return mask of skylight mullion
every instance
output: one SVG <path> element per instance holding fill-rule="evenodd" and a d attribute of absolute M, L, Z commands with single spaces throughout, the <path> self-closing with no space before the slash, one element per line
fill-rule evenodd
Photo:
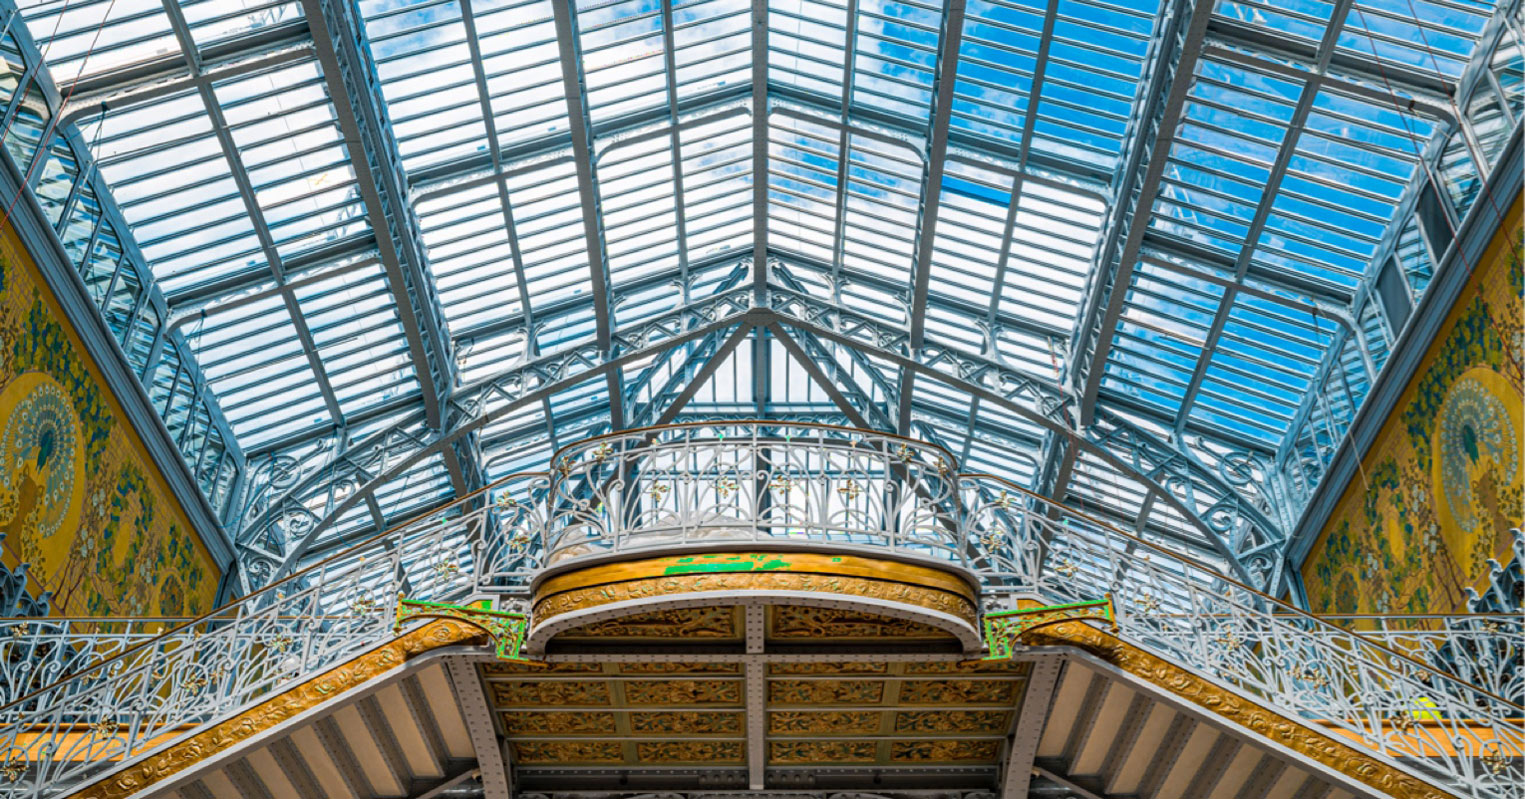
<path fill-rule="evenodd" d="M 1137 84 L 1140 79 L 1140 75 L 1119 72 L 1102 65 L 1073 60 L 1065 57 L 1061 54 L 1050 54 L 1049 59 L 1049 64 L 1074 70 L 1078 72 L 1093 74 L 1099 77 L 1117 81 L 1124 84 Z"/>
<path fill-rule="evenodd" d="M 1084 93 L 1122 104 L 1132 105 L 1133 101 L 1133 96 L 1121 94 L 1099 86 L 1078 83 L 1053 73 L 1045 73 L 1043 84 L 1046 87 L 1053 86 Z M 1096 72 L 1095 68 L 1087 71 Z"/>
<path fill-rule="evenodd" d="M 1338 137 L 1312 127 L 1304 127 L 1304 137 L 1323 140 L 1371 153 L 1381 158 L 1400 161 L 1415 164 L 1412 150 L 1393 148 L 1367 142 L 1355 137 Z M 1388 176 L 1388 180 L 1393 180 L 1393 176 Z M 1299 144 L 1304 140 L 1300 137 Z"/>
<path fill-rule="evenodd" d="M 190 234 L 212 229 L 233 222 L 245 219 L 244 215 L 235 213 L 221 218 L 206 220 L 195 226 L 174 228 L 154 238 L 146 238 L 138 242 L 139 249 L 146 251 L 185 237 Z M 223 238 L 207 242 L 196 242 L 194 246 L 199 249 L 212 250 L 219 246 L 251 237 L 252 231 L 240 230 Z M 169 221 L 169 217 L 182 216 L 186 209 L 182 209 L 167 216 L 164 221 Z M 174 251 L 180 253 L 187 252 L 183 248 Z M 258 267 L 263 268 L 262 263 Z"/>
<path fill-rule="evenodd" d="M 1215 122 L 1194 117 L 1189 117 L 1182 120 L 1182 128 L 1195 128 L 1212 133 L 1229 140 L 1260 146 L 1265 149 L 1274 152 L 1290 133 L 1283 127 L 1278 129 L 1283 135 L 1282 140 L 1269 140 L 1261 137 L 1261 135 L 1244 130 L 1232 130 L 1221 126 Z M 1190 146 L 1205 147 L 1198 139 L 1185 139 Z M 1252 159 L 1241 156 L 1237 160 L 1254 165 L 1259 164 Z M 1269 170 L 1269 164 L 1265 167 Z"/>
<path fill-rule="evenodd" d="M 1271 13 L 1272 20 L 1277 16 L 1284 16 L 1291 19 L 1303 22 L 1321 29 L 1327 26 L 1328 19 L 1316 16 L 1277 4 L 1267 3 L 1262 0 L 1235 0 L 1235 4 L 1247 7 L 1258 8 Z"/>
<path fill-rule="evenodd" d="M 1330 234 L 1329 238 L 1310 238 L 1308 234 L 1292 231 L 1279 227 L 1275 231 L 1277 235 L 1286 237 L 1314 247 L 1331 251 L 1359 261 L 1370 261 L 1371 252 L 1357 252 L 1337 243 L 1339 237 L 1351 238 L 1355 243 L 1368 245 L 1371 250 L 1375 249 L 1381 239 L 1344 228 L 1337 224 L 1316 220 L 1290 210 L 1277 210 L 1273 209 L 1272 214 L 1303 225 L 1320 229 Z"/>
<path fill-rule="evenodd" d="M 1391 220 L 1390 216 L 1381 216 L 1355 207 L 1349 204 L 1339 204 L 1332 200 L 1284 188 L 1278 194 L 1301 202 L 1323 207 L 1333 211 L 1360 219 L 1385 228 Z M 1331 181 L 1317 180 L 1298 174 L 1298 180 L 1308 180 L 1359 197 L 1378 202 L 1392 204 L 1392 199 L 1377 195 L 1351 191 L 1352 187 L 1346 184 L 1335 184 Z M 1365 239 L 1369 239 L 1374 242 L 1380 240 L 1380 236 L 1372 237 L 1362 234 L 1356 234 Z"/>
<path fill-rule="evenodd" d="M 425 64 L 414 71 L 389 75 L 385 79 L 385 83 L 394 84 L 430 75 L 443 73 L 453 68 L 470 65 L 472 61 L 468 58 L 441 63 L 437 62 Z M 440 89 L 439 85 L 412 93 L 395 95 L 389 98 L 389 104 L 397 104 L 433 95 Z M 418 57 L 419 52 L 410 52 L 384 62 L 387 62 Z M 449 84 L 450 87 L 470 85 L 472 81 Z"/>
<path fill-rule="evenodd" d="M 1223 149 L 1215 145 L 1192 139 L 1182 140 L 1179 135 L 1173 146 L 1182 146 L 1201 151 L 1233 163 L 1268 172 L 1271 167 L 1271 163 L 1243 153 L 1239 153 Z M 1257 182 L 1257 189 L 1264 191 L 1263 187 Z M 1245 180 L 1243 176 L 1235 176 L 1239 180 Z"/>
<path fill-rule="evenodd" d="M 931 68 L 884 53 L 876 52 L 866 54 L 860 50 L 857 54 L 854 67 L 856 71 L 871 75 L 876 78 L 896 78 L 896 82 L 900 83 L 914 89 L 926 90 L 928 86 L 921 83 L 899 78 L 888 73 L 856 66 L 857 59 L 866 59 L 880 62 L 914 72 L 930 76 Z M 876 41 L 885 41 L 871 35 L 860 33 L 860 37 Z"/>

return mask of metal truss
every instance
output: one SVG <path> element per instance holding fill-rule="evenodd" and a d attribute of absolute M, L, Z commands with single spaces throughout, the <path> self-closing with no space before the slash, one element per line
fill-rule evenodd
<path fill-rule="evenodd" d="M 1047 605 L 1095 605 L 1104 590 L 1111 635 L 1215 685 L 1234 701 L 1253 702 L 1291 718 L 1320 719 L 1383 762 L 1473 799 L 1496 796 L 1518 781 L 1522 637 L 1519 619 L 1502 614 L 1333 620 L 1309 615 L 1177 552 L 991 475 L 958 473 L 936 447 L 883 433 L 763 421 L 724 425 L 702 422 L 612 434 L 571 444 L 549 471 L 510 475 L 478 495 L 417 517 L 202 617 L 178 625 L 164 619 L 12 619 L 0 621 L 0 745 L 13 794 L 64 796 L 173 741 L 183 741 L 387 642 L 435 613 L 477 625 L 497 648 L 467 655 L 474 659 L 539 657 L 559 631 L 657 603 L 707 602 L 702 598 L 649 597 L 602 608 L 578 618 L 538 619 L 519 612 L 548 563 L 595 562 L 613 552 L 700 540 L 707 545 L 754 546 L 788 535 L 798 545 L 931 559 L 968 572 L 987 611 L 1033 597 Z M 934 659 L 1051 656 L 1019 647 L 1020 626 L 987 626 L 983 637 L 965 621 L 905 606 L 898 616 L 936 625 L 958 637 L 962 648 Z M 715 658 L 762 668 L 761 614 L 750 613 L 748 647 Z M 1024 769 L 1034 743 L 1014 738 L 1009 754 Z M 1035 670 L 1032 684 L 1038 704 L 1056 676 Z M 567 662 L 608 661 L 610 653 L 549 654 Z M 676 661 L 692 653 L 625 653 L 627 659 Z M 841 652 L 783 653 L 790 660 L 843 658 Z M 116 745 L 123 758 L 72 757 Z M 869 660 L 926 656 L 900 651 L 862 655 Z M 476 633 L 460 630 L 437 643 L 465 642 Z M 622 485 L 604 478 L 633 472 L 638 480 Z M 1376 628 L 1372 634 L 1347 630 L 1338 621 Z M 844 523 L 839 496 L 856 509 Z M 696 464 L 673 469 L 675 452 Z M 486 597 L 494 609 L 466 605 Z M 486 725 L 476 740 L 493 744 Z M 671 490 L 680 473 L 686 490 Z"/>
<path fill-rule="evenodd" d="M 454 362 L 420 237 L 417 220 L 409 204 L 396 146 L 387 127 L 374 64 L 353 4 L 337 0 L 304 0 L 303 7 L 337 118 L 344 135 L 360 192 L 372 223 L 376 245 L 386 272 L 422 391 L 422 401 L 428 426 L 439 427 L 446 423 L 442 402 L 455 383 Z M 453 471 L 461 491 L 470 490 L 478 480 L 464 477 L 458 464 Z"/>
<path fill-rule="evenodd" d="M 162 2 L 181 52 L 78 81 L 67 122 L 198 91 L 257 237 L 270 274 L 226 276 L 177 294 L 169 328 L 271 297 L 284 303 L 331 420 L 262 443 L 236 519 L 247 584 L 257 586 L 342 543 L 339 520 L 362 506 L 378 528 L 388 523 L 376 493 L 430 458 L 443 462 L 457 497 L 487 483 L 492 445 L 479 436 L 490 423 L 536 405 L 553 445 L 566 428 L 613 430 L 674 422 L 740 347 L 751 346 L 753 411 L 768 416 L 831 418 L 939 442 L 939 429 L 966 432 L 965 454 L 976 439 L 1035 458 L 1035 488 L 1058 500 L 1081 493 L 1097 474 L 1117 474 L 1146 487 L 1140 504 L 1106 510 L 1124 523 L 1199 549 L 1246 583 L 1278 590 L 1284 577 L 1284 541 L 1296 515 L 1260 479 L 1285 450 L 1245 433 L 1200 429 L 1191 416 L 1236 299 L 1249 297 L 1329 320 L 1337 330 L 1318 373 L 1327 375 L 1348 340 L 1357 341 L 1369 375 L 1377 373 L 1357 322 L 1371 281 L 1347 294 L 1292 273 L 1268 274 L 1250 261 L 1320 91 L 1386 104 L 1401 93 L 1410 114 L 1456 126 L 1452 82 L 1420 69 L 1362 58 L 1338 47 L 1352 2 L 1339 2 L 1319 43 L 1302 43 L 1219 13 L 1200 0 L 1172 0 L 1157 17 L 1115 169 L 1035 148 L 1043 109 L 1070 105 L 1062 91 L 1046 94 L 1051 39 L 1065 14 L 1057 0 L 1046 3 L 1023 118 L 1010 141 L 977 136 L 954 125 L 966 9 L 962 0 L 946 3 L 938 24 L 926 127 L 854 99 L 861 37 L 857 2 L 846 0 L 840 96 L 770 80 L 770 9 L 765 0 L 750 4 L 748 78 L 687 95 L 679 92 L 679 27 L 671 0 L 649 10 L 661 23 L 663 92 L 660 104 L 594 122 L 576 5 L 567 0 L 550 3 L 567 130 L 512 144 L 497 119 L 477 24 L 494 12 L 461 0 L 459 22 L 486 141 L 481 151 L 407 173 L 360 8 L 347 0 L 302 0 L 304 15 L 201 47 L 177 3 Z M 212 86 L 316 57 L 373 234 L 329 241 L 296 257 L 281 258 Z M 1203 60 L 1302 84 L 1240 251 L 1234 258 L 1150 227 L 1174 140 Z M 357 266 L 337 262 L 374 251 L 384 270 L 420 389 L 345 415 L 296 296 L 305 284 Z M 1101 388 L 1130 287 L 1145 268 L 1167 270 L 1222 290 L 1177 414 Z M 1041 186 L 1108 204 L 1081 307 L 1068 336 L 1000 307 L 1000 288 L 1017 264 L 1019 206 Z M 452 340 L 416 209 L 420 203 L 493 182 L 519 308 Z M 599 180 L 600 143 L 659 140 L 673 159 L 677 273 L 614 281 Z M 750 112 L 750 258 L 691 254 L 683 136 L 708 121 Z M 859 139 L 913 151 L 921 169 L 909 273 L 879 273 L 846 257 L 851 152 Z M 557 158 L 573 165 L 588 273 L 586 293 L 534 304 L 509 180 Z M 778 119 L 803 117 L 802 107 L 837 141 L 834 208 L 821 230 L 834 235 L 829 263 L 786 251 L 769 238 L 770 166 L 777 167 Z M 939 234 L 950 230 L 944 190 L 961 161 L 979 162 L 1009 182 L 990 301 L 940 295 L 932 276 Z M 463 382 L 454 351 L 469 339 L 523 333 L 524 360 L 487 377 Z M 824 390 L 831 406 L 777 402 L 769 384 L 773 340 Z M 996 342 L 1006 332 L 1066 348 L 1058 377 L 1038 377 L 1003 360 Z M 927 330 L 935 312 L 974 319 L 984 343 L 962 346 Z M 626 323 L 627 300 L 670 282 L 680 297 L 675 307 Z M 592 340 L 569 347 L 544 340 L 547 323 L 575 313 L 591 320 Z M 904 307 L 903 324 L 844 300 L 843 286 L 866 287 Z M 928 401 L 916 385 L 931 382 L 972 398 L 969 419 Z M 602 383 L 600 413 L 553 407 L 556 394 Z M 827 298 L 791 274 L 796 263 L 827 279 Z M 1157 508 L 1184 520 L 1185 528 L 1149 518 Z M 716 287 L 699 277 L 735 266 Z M 332 263 L 333 271 L 292 276 L 298 270 Z M 1311 410 L 1304 400 L 1288 441 Z"/>
<path fill-rule="evenodd" d="M 418 436 L 390 430 L 345 448 L 316 453 L 311 464 L 289 463 L 287 468 L 304 476 L 268 486 L 246 517 L 243 540 L 250 544 L 245 577 L 256 586 L 295 568 L 336 520 L 417 462 L 512 411 L 636 362 L 700 341 L 688 357 L 692 368 L 661 391 L 667 405 L 652 402 L 647 408 L 665 407 L 657 423 L 671 422 L 713 370 L 756 327 L 768 327 L 828 392 L 849 423 L 871 426 L 888 415 L 848 380 L 835 379 L 820 355 L 827 341 L 963 392 L 1015 414 L 1148 488 L 1150 494 L 1189 521 L 1197 535 L 1190 544 L 1211 553 L 1247 582 L 1264 585 L 1279 573 L 1281 532 L 1260 507 L 1242 497 L 1231 476 L 1217 473 L 1113 413 L 1089 427 L 1077 429 L 1073 422 L 1073 399 L 1057 386 L 977 356 L 943 347 L 924 346 L 919 352 L 909 349 L 909 331 L 799 293 L 770 286 L 766 308 L 751 307 L 749 285 L 694 305 L 681 308 L 614 334 L 620 355 L 609 358 L 595 342 L 547 357 L 464 387 L 449 403 L 463 423 L 452 430 Z M 1016 443 L 1024 439 L 1019 431 L 985 429 L 986 433 Z M 253 548 L 258 541 L 276 542 L 281 551 Z"/>

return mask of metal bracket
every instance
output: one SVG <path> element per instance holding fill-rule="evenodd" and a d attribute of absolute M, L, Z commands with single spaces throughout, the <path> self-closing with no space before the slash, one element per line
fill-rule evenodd
<path fill-rule="evenodd" d="M 1107 622 L 1114 633 L 1118 630 L 1112 594 L 1108 592 L 1103 599 L 1050 606 L 1043 606 L 987 613 L 984 617 L 984 637 L 988 652 L 986 660 L 1010 660 L 1019 647 L 1018 640 L 1022 634 L 1037 627 L 1069 621 L 1092 620 Z"/>
<path fill-rule="evenodd" d="M 525 661 L 522 651 L 528 628 L 528 619 L 524 614 L 490 610 L 486 600 L 470 605 L 459 605 L 407 599 L 399 596 L 393 629 L 394 633 L 400 632 L 405 621 L 422 618 L 456 619 L 481 628 L 495 645 L 495 654 L 499 659 Z"/>

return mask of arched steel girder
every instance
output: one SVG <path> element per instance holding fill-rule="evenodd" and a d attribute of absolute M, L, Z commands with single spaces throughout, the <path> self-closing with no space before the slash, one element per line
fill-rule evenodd
<path fill-rule="evenodd" d="M 314 542 L 348 511 L 419 462 L 515 410 L 639 360 L 746 324 L 756 327 L 776 324 L 798 335 L 810 336 L 857 350 L 1016 414 L 1143 486 L 1146 492 L 1178 513 L 1202 535 L 1204 545 L 1229 563 L 1239 577 L 1263 583 L 1279 571 L 1282 534 L 1260 509 L 1239 495 L 1232 484 L 1171 445 L 1111 414 L 1092 428 L 1074 427 L 1074 398 L 1057 386 L 977 356 L 930 344 L 911 352 L 907 331 L 819 300 L 772 286 L 765 296 L 766 308 L 751 305 L 751 287 L 742 287 L 613 333 L 613 354 L 591 343 L 525 364 L 459 389 L 449 402 L 455 423 L 442 432 L 425 434 L 414 451 L 395 460 L 374 456 L 393 441 L 390 429 L 344 450 L 247 517 L 245 540 L 258 540 L 275 524 L 290 525 L 297 535 L 282 554 L 251 548 L 246 562 L 253 580 L 267 580 L 297 565 Z M 347 482 L 353 488 L 340 495 L 322 490 L 334 482 Z"/>

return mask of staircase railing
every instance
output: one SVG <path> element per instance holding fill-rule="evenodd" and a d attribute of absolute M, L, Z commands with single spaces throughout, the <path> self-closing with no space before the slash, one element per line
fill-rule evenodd
<path fill-rule="evenodd" d="M 523 591 L 538 565 L 538 539 L 497 533 L 544 526 L 532 518 L 538 506 L 530 497 L 546 488 L 545 474 L 517 474 L 375 536 L 204 616 L 176 624 L 158 620 L 87 624 L 40 619 L 15 620 L 0 641 L 0 660 L 6 675 L 0 699 L 0 796 L 49 798 L 67 794 L 135 759 L 196 733 L 261 700 L 392 638 L 397 598 L 448 601 L 464 599 L 489 587 L 500 593 Z"/>
<path fill-rule="evenodd" d="M 687 545 L 830 544 L 936 559 L 978 575 L 987 612 L 1026 596 L 1052 605 L 1113 595 L 1121 638 L 1220 686 L 1312 726 L 1331 729 L 1466 797 L 1502 797 L 1519 781 L 1525 737 L 1519 668 L 1508 668 L 1525 648 L 1521 625 L 1418 621 L 1380 629 L 1355 619 L 1344 626 L 1305 614 L 1162 545 L 1042 497 L 998 476 L 961 474 L 941 448 L 878 433 L 791 423 L 731 422 L 627 432 L 581 442 L 558 451 L 551 474 L 517 474 L 373 537 L 212 613 L 190 620 L 0 620 L 0 796 L 55 797 L 69 792 L 391 638 L 397 597 L 456 602 L 472 596 L 522 597 L 542 569 L 587 557 Z"/>
<path fill-rule="evenodd" d="M 1465 796 L 1490 799 L 1514 794 L 1521 783 L 1525 728 L 1519 677 L 1454 676 L 1428 657 L 1427 645 L 1409 646 L 1391 636 L 1373 639 L 1303 612 L 1161 546 L 991 475 L 960 475 L 966 511 L 982 525 L 968 531 L 981 550 L 981 559 L 1047 603 L 1078 602 L 1113 594 L 1119 637 L 1176 665 L 1306 723 L 1342 731 L 1393 761 Z M 1518 624 L 1498 626 L 1497 656 L 1517 657 L 1525 648 Z M 1451 637 L 1459 648 L 1472 635 Z M 1431 630 L 1430 642 L 1440 639 L 1441 630 Z"/>

